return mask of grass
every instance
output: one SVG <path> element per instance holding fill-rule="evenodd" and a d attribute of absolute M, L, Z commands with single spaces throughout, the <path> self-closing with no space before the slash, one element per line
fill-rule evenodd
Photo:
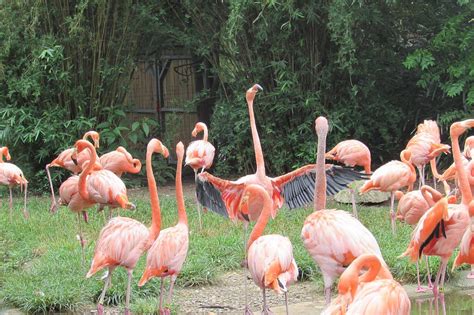
<path fill-rule="evenodd" d="M 84 279 L 93 255 L 95 241 L 105 221 L 102 215 L 94 210 L 90 211 L 90 224 L 83 224 L 87 241 L 85 265 L 81 265 L 81 250 L 76 238 L 78 219 L 66 208 L 62 206 L 56 215 L 49 214 L 49 199 L 45 197 L 30 197 L 28 203 L 30 218 L 27 222 L 21 215 L 21 203 L 19 197 L 14 200 L 14 214 L 11 221 L 8 214 L 8 203 L 4 197 L 0 211 L 0 255 L 4 257 L 0 261 L 0 298 L 6 303 L 30 312 L 61 311 L 82 309 L 94 305 L 102 289 L 103 282 L 99 280 L 101 273 L 91 279 Z M 190 229 L 190 245 L 187 259 L 176 286 L 199 286 L 213 283 L 223 272 L 240 268 L 240 264 L 244 257 L 243 253 L 242 226 L 212 213 L 208 213 L 203 216 L 203 230 L 199 232 L 196 209 L 193 200 L 186 200 Z M 396 259 L 407 247 L 412 227 L 398 224 L 398 234 L 394 237 L 391 232 L 387 207 L 367 207 L 359 207 L 360 218 L 363 224 L 369 228 L 379 242 L 383 255 L 395 278 L 403 282 L 412 282 L 416 280 L 416 268 L 406 259 Z M 310 279 L 316 282 L 321 282 L 320 274 L 313 261 L 304 248 L 300 236 L 302 224 L 312 210 L 309 208 L 290 211 L 282 209 L 275 220 L 270 221 L 265 233 L 278 233 L 288 236 L 293 243 L 295 259 L 302 272 L 303 279 Z M 142 313 L 148 313 L 156 307 L 156 294 L 159 288 L 159 281 L 151 281 L 139 290 L 137 283 L 144 269 L 145 255 L 143 255 L 135 269 L 132 290 L 132 310 Z M 126 271 L 120 268 L 114 272 L 113 283 L 106 296 L 106 304 L 123 306 L 125 297 Z M 121 211 L 121 215 L 130 216 L 149 225 L 150 221 L 150 211 L 147 191 L 143 190 L 143 194 L 130 199 L 137 204 L 137 210 L 133 212 Z M 163 228 L 176 224 L 177 218 L 174 196 L 159 196 L 162 210 Z M 431 259 L 432 270 L 438 267 L 438 259 Z M 349 211 L 350 205 L 331 205 Z M 174 304 L 173 311 L 179 307 Z M 422 274 L 426 270 L 422 267 Z"/>

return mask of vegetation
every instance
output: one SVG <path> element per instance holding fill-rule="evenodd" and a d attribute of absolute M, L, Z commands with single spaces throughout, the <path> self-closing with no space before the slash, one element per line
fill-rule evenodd
<path fill-rule="evenodd" d="M 81 266 L 81 250 L 76 238 L 77 230 L 77 219 L 67 208 L 61 208 L 58 214 L 52 216 L 48 210 L 48 199 L 44 197 L 33 197 L 29 199 L 30 220 L 26 221 L 19 215 L 18 208 L 11 222 L 7 210 L 7 203 L 3 203 L 0 213 L 0 237 L 3 259 L 0 263 L 0 284 L 2 288 L 0 296 L 5 302 L 31 312 L 58 311 L 92 308 L 102 289 L 103 282 L 99 280 L 100 274 L 90 279 L 84 279 L 93 254 L 94 244 L 104 220 L 103 216 L 94 210 L 90 210 L 90 224 L 84 224 L 87 243 L 86 263 Z M 199 232 L 197 216 L 193 200 L 187 200 L 187 204 L 190 228 L 190 248 L 183 270 L 177 281 L 177 286 L 198 286 L 212 283 L 224 272 L 241 268 L 240 263 L 243 259 L 242 226 L 212 213 L 204 215 L 203 230 Z M 394 237 L 389 231 L 388 207 L 359 207 L 361 220 L 371 231 L 378 241 L 385 259 L 396 279 L 406 283 L 416 281 L 416 266 L 405 259 L 397 258 L 407 246 L 411 231 L 410 227 L 398 223 L 398 234 Z M 313 211 L 309 208 L 292 211 L 282 209 L 277 217 L 269 223 L 265 233 L 280 233 L 289 237 L 294 247 L 294 255 L 301 272 L 302 280 L 312 280 L 322 293 L 322 279 L 317 267 L 304 248 L 300 236 L 301 229 L 304 219 Z M 144 267 L 145 255 L 142 256 L 134 272 L 133 291 L 133 306 L 135 310 L 153 309 L 156 305 L 156 295 L 159 289 L 159 281 L 153 280 L 141 288 L 136 287 Z M 123 306 L 127 276 L 125 271 L 120 268 L 114 272 L 113 283 L 106 297 L 106 304 Z M 150 224 L 149 200 L 146 193 L 142 190 L 132 195 L 132 199 L 137 205 L 137 211 L 120 213 Z M 163 228 L 176 224 L 177 218 L 175 201 L 173 197 L 161 196 Z M 437 259 L 430 259 L 432 270 L 439 267 Z M 336 207 L 350 211 L 350 205 L 345 206 L 338 204 Z M 14 201 L 19 206 L 20 197 Z M 425 267 L 420 270 L 425 274 Z"/>

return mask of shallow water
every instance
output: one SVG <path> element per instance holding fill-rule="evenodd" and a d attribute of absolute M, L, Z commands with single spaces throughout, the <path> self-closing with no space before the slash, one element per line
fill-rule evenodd
<path fill-rule="evenodd" d="M 455 291 L 444 295 L 444 301 L 441 297 L 436 300 L 432 297 L 411 298 L 412 308 L 411 314 L 421 315 L 436 314 L 459 315 L 474 315 L 474 293 L 472 292 L 467 293 L 459 291 Z"/>

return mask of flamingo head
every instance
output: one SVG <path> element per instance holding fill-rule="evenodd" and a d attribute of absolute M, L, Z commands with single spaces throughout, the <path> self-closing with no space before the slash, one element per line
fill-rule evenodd
<path fill-rule="evenodd" d="M 147 151 L 151 151 L 155 153 L 159 153 L 163 155 L 166 158 L 168 158 L 169 154 L 169 152 L 167 148 L 163 145 L 161 141 L 155 138 L 154 138 L 150 140 L 147 147 Z"/>
<path fill-rule="evenodd" d="M 451 137 L 458 137 L 464 133 L 464 132 L 473 127 L 474 127 L 474 119 L 469 119 L 462 121 L 453 123 L 450 128 L 450 131 Z"/>
<path fill-rule="evenodd" d="M 246 99 L 248 103 L 253 101 L 258 90 L 263 90 L 263 88 L 258 84 L 254 84 L 252 87 L 247 90 L 246 95 Z"/>
<path fill-rule="evenodd" d="M 318 135 L 328 134 L 327 133 L 329 128 L 328 125 L 328 121 L 325 117 L 321 116 L 319 116 L 315 121 L 315 128 Z"/>
<path fill-rule="evenodd" d="M 6 160 L 9 161 L 11 160 L 11 156 L 10 156 L 8 147 L 5 146 L 5 147 L 0 148 L 0 155 L 1 153 L 4 157 L 5 155 Z"/>
<path fill-rule="evenodd" d="M 178 157 L 182 158 L 184 155 L 184 146 L 182 142 L 180 141 L 176 146 L 176 153 Z"/>
<path fill-rule="evenodd" d="M 92 140 L 96 149 L 98 149 L 100 145 L 99 146 L 100 140 L 100 134 L 97 132 L 92 130 L 85 133 L 83 137 L 83 140 L 87 139 L 87 137 L 90 137 Z"/>
<path fill-rule="evenodd" d="M 197 134 L 206 129 L 207 129 L 207 128 L 206 124 L 202 122 L 197 122 L 192 132 L 192 136 L 195 137 L 197 136 Z"/>

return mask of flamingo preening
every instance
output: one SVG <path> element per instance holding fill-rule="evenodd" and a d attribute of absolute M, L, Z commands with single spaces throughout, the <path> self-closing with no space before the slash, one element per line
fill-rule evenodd
<path fill-rule="evenodd" d="M 329 304 L 331 297 L 331 287 L 334 281 L 355 258 L 363 254 L 374 254 L 385 264 L 380 249 L 376 240 L 369 230 L 350 214 L 344 210 L 326 209 L 326 173 L 324 164 L 326 144 L 326 138 L 328 130 L 328 123 L 325 117 L 317 117 L 315 126 L 318 137 L 318 142 L 316 168 L 316 181 L 314 193 L 314 212 L 306 218 L 301 233 L 301 237 L 305 247 L 315 261 L 318 265 L 323 275 L 326 303 Z"/>
<path fill-rule="evenodd" d="M 156 183 L 153 173 L 152 164 L 152 153 L 161 153 L 166 159 L 169 153 L 166 147 L 157 139 L 153 139 L 148 143 L 146 155 L 146 169 L 149 192 L 150 196 L 152 221 L 150 229 L 138 221 L 130 218 L 117 216 L 113 218 L 102 228 L 95 248 L 94 257 L 92 261 L 91 266 L 86 276 L 88 278 L 103 268 L 108 268 L 104 288 L 99 298 L 97 307 L 98 315 L 103 315 L 103 303 L 106 292 L 111 283 L 112 272 L 119 266 L 123 267 L 127 270 L 128 278 L 125 312 L 126 315 L 130 314 L 129 308 L 131 289 L 132 273 L 142 253 L 149 249 L 160 233 L 161 225 L 161 214 Z"/>
<path fill-rule="evenodd" d="M 187 255 L 189 240 L 189 233 L 188 224 L 183 194 L 182 179 L 182 168 L 184 149 L 182 142 L 179 142 L 176 147 L 177 160 L 176 187 L 176 196 L 178 211 L 178 223 L 174 226 L 161 231 L 158 237 L 153 243 L 147 254 L 146 267 L 138 285 L 142 286 L 150 279 L 154 277 L 161 277 L 161 283 L 159 305 L 159 314 L 169 315 L 171 311 L 167 308 L 163 309 L 163 290 L 165 277 L 170 277 L 170 288 L 167 302 L 171 303 L 174 284 L 181 270 Z"/>
<path fill-rule="evenodd" d="M 190 166 L 194 170 L 195 176 L 195 182 L 197 179 L 197 173 L 200 168 L 202 173 L 205 169 L 209 169 L 212 165 L 215 153 L 215 149 L 213 145 L 208 141 L 208 130 L 206 124 L 198 122 L 192 132 L 192 136 L 196 137 L 198 133 L 203 132 L 203 140 L 198 140 L 192 141 L 186 149 L 186 153 L 185 164 Z M 202 228 L 201 212 L 201 208 L 198 200 L 197 205 L 199 224 L 200 228 Z"/>
<path fill-rule="evenodd" d="M 27 201 L 27 192 L 28 182 L 25 177 L 22 171 L 19 167 L 12 163 L 4 162 L 2 157 L 5 156 L 7 161 L 11 160 L 11 156 L 7 147 L 0 147 L 0 184 L 9 186 L 9 204 L 10 218 L 12 214 L 13 201 L 12 194 L 12 188 L 19 185 L 21 190 L 25 189 L 24 190 L 24 201 L 23 214 L 26 219 L 30 216 L 29 215 L 26 205 Z"/>
<path fill-rule="evenodd" d="M 90 160 L 90 151 L 87 150 L 78 155 L 74 161 L 71 157 L 74 151 L 74 148 L 69 148 L 60 153 L 52 162 L 46 165 L 46 171 L 51 191 L 51 201 L 50 212 L 56 212 L 58 207 L 58 202 L 57 204 L 49 168 L 52 167 L 61 167 L 66 169 L 70 171 L 74 174 L 77 174 L 82 171 L 83 163 Z M 95 148 L 99 148 L 100 135 L 95 131 L 89 131 L 84 134 L 82 139 L 85 140 L 90 137 L 93 140 Z"/>
<path fill-rule="evenodd" d="M 474 119 L 467 120 L 453 123 L 450 129 L 453 156 L 462 197 L 460 204 L 448 204 L 447 198 L 443 198 L 424 214 L 417 225 L 414 231 L 409 245 L 407 249 L 401 256 L 409 256 L 412 261 L 417 261 L 422 254 L 429 256 L 439 256 L 441 259 L 441 264 L 434 283 L 433 290 L 433 294 L 437 297 L 439 287 L 444 285 L 445 274 L 448 261 L 454 250 L 459 244 L 470 222 L 469 216 L 474 213 L 474 205 L 466 171 L 463 165 L 459 143 L 459 137 L 468 129 L 474 127 Z"/>
<path fill-rule="evenodd" d="M 337 161 L 342 163 L 346 166 L 353 167 L 358 166 L 362 166 L 366 175 L 371 175 L 371 154 L 369 148 L 365 144 L 360 141 L 351 139 L 340 142 L 332 149 L 326 153 L 325 158 L 328 159 Z M 353 213 L 356 218 L 358 217 L 355 198 L 355 193 L 354 189 L 350 188 L 351 194 L 351 200 L 353 209 Z"/>

